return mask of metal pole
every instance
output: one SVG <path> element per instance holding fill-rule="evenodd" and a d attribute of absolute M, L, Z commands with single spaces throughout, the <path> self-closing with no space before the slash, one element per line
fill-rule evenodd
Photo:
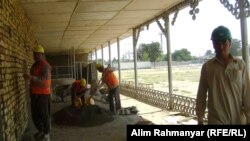
<path fill-rule="evenodd" d="M 86 77 L 87 75 L 86 81 L 89 82 L 89 67 L 92 65 L 88 64 L 87 65 L 87 69 L 86 74 L 87 72 Z M 91 83 L 91 82 L 90 81 L 90 83 Z"/>
<path fill-rule="evenodd" d="M 92 59 L 93 55 L 93 52 L 91 50 L 91 64 L 93 61 L 93 57 Z"/>
<path fill-rule="evenodd" d="M 96 61 L 95 62 L 97 63 L 97 49 L 95 47 L 95 59 Z M 98 81 L 98 73 L 96 76 L 96 77 Z"/>
<path fill-rule="evenodd" d="M 168 103 L 170 103 L 169 107 L 171 111 L 173 109 L 173 105 L 172 90 L 172 61 L 171 52 L 170 37 L 169 19 L 169 15 L 167 14 L 165 14 L 163 20 L 164 18 L 165 26 L 165 35 L 168 35 L 166 36 L 167 50 L 168 66 L 168 75 L 169 87 L 169 91 L 170 99 L 169 97 L 170 102 Z"/>
<path fill-rule="evenodd" d="M 73 46 L 73 60 L 74 72 L 74 77 L 76 80 L 76 67 L 75 64 L 76 66 L 75 61 L 75 48 Z"/>
<path fill-rule="evenodd" d="M 109 53 L 109 65 L 112 66 L 112 65 L 111 62 L 112 64 L 111 59 L 111 48 L 110 41 L 108 41 L 108 45 Z"/>
<path fill-rule="evenodd" d="M 76 79 L 79 79 L 78 75 L 79 76 L 78 74 L 78 70 L 79 66 L 78 68 L 79 64 L 80 63 L 75 63 L 75 67 L 76 71 L 75 69 L 76 73 Z"/>
<path fill-rule="evenodd" d="M 73 78 L 77 79 L 76 78 L 76 75 L 75 68 L 76 70 L 75 65 L 75 58 L 76 60 L 75 55 L 75 49 L 76 48 L 72 47 L 72 51 L 73 57 L 72 55 L 73 59 L 72 66 L 73 64 L 72 68 L 73 66 Z"/>
<path fill-rule="evenodd" d="M 70 71 L 71 75 L 71 78 L 73 78 L 73 69 L 72 60 L 73 58 L 71 53 L 70 58 L 70 69 L 71 73 Z M 73 51 L 72 52 L 73 54 Z"/>
<path fill-rule="evenodd" d="M 104 56 L 103 45 L 101 45 L 101 54 L 102 58 L 101 56 L 102 61 L 102 65 L 104 65 Z"/>
<path fill-rule="evenodd" d="M 82 76 L 82 62 L 80 62 L 80 78 L 84 78 Z"/>
<path fill-rule="evenodd" d="M 239 0 L 240 12 L 240 17 L 241 33 L 242 45 L 242 49 L 243 61 L 244 59 L 246 66 L 248 74 L 249 72 L 249 52 L 248 41 L 247 24 L 247 20 L 245 15 L 244 0 Z"/>
<path fill-rule="evenodd" d="M 97 57 L 98 59 L 97 54 L 97 49 L 95 47 L 95 59 L 97 63 Z"/>
<path fill-rule="evenodd" d="M 68 55 L 68 59 L 67 68 L 67 78 L 70 77 L 70 73 L 68 77 L 68 73 L 70 72 L 70 66 L 69 68 L 70 64 L 70 55 Z"/>
<path fill-rule="evenodd" d="M 137 75 L 137 57 L 136 46 L 137 42 L 136 29 L 133 29 L 133 48 L 134 62 L 134 69 L 135 81 L 135 85 L 136 91 L 138 86 Z M 140 32 L 139 30 L 138 32 Z"/>
<path fill-rule="evenodd" d="M 118 53 L 117 51 L 118 55 L 118 70 L 119 78 L 119 82 L 121 82 L 121 74 L 120 61 L 120 47 L 119 38 L 117 38 L 117 49 Z"/>

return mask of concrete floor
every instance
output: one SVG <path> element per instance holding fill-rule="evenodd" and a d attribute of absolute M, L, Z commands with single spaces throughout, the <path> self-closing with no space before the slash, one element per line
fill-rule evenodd
<path fill-rule="evenodd" d="M 140 119 L 140 117 L 136 115 L 113 115 L 114 119 L 112 122 L 108 122 L 98 126 L 88 127 L 68 126 L 64 126 L 56 125 L 53 120 L 53 116 L 52 118 L 51 139 L 51 141 L 94 141 L 92 140 L 99 141 L 126 141 L 126 125 L 131 124 L 136 124 Z M 31 122 L 29 127 L 25 133 L 24 138 L 23 136 L 23 141 L 34 141 L 33 134 L 37 131 L 34 126 L 32 122 Z M 52 107 L 51 105 L 52 114 L 67 106 L 70 104 L 69 99 L 66 99 L 66 102 L 62 103 L 63 102 L 52 101 Z M 108 104 L 104 104 L 101 102 L 95 101 L 95 103 L 99 106 L 103 108 L 108 109 Z"/>
<path fill-rule="evenodd" d="M 154 124 L 162 125 L 173 124 L 198 124 L 195 120 L 189 117 L 185 117 L 180 115 L 176 112 L 171 112 L 160 109 L 156 107 L 151 106 L 126 96 L 121 95 L 121 99 L 122 107 L 136 106 L 139 111 L 138 115 L 114 115 L 114 120 L 103 124 L 98 126 L 88 127 L 64 126 L 56 125 L 52 119 L 51 141 L 126 141 L 126 128 L 128 124 L 136 124 L 142 120 L 150 121 Z M 52 102 L 52 114 L 69 105 L 70 101 L 68 97 L 64 103 L 54 99 Z M 37 131 L 34 127 L 32 121 L 30 126 L 25 133 L 23 141 L 34 141 L 33 134 Z M 100 97 L 95 97 L 95 104 L 103 108 L 108 109 L 108 104 L 104 104 L 104 103 L 100 101 Z M 149 122 L 144 122 L 147 123 Z"/>

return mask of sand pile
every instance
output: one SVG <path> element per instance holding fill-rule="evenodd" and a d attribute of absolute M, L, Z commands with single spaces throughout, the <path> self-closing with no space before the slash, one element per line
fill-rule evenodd
<path fill-rule="evenodd" d="M 114 119 L 111 113 L 107 110 L 100 107 L 96 105 L 88 105 L 90 106 L 86 106 L 80 109 L 74 108 L 70 106 L 64 108 L 54 114 L 54 119 L 55 123 L 59 125 L 78 126 L 95 126 L 100 125 L 104 123 L 112 121 Z"/>

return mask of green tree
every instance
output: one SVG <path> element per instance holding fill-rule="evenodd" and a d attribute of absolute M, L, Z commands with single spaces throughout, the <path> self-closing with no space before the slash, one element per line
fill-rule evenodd
<path fill-rule="evenodd" d="M 205 56 L 211 56 L 213 54 L 212 51 L 213 50 L 207 50 L 205 54 Z"/>
<path fill-rule="evenodd" d="M 98 63 L 102 64 L 102 59 L 97 59 L 96 63 Z"/>
<path fill-rule="evenodd" d="M 141 60 L 145 61 L 149 61 L 150 59 L 149 58 L 149 54 L 147 52 L 143 52 L 143 59 Z"/>
<path fill-rule="evenodd" d="M 242 49 L 241 45 L 241 41 L 237 39 L 232 39 L 232 41 L 230 42 L 232 42 L 230 50 L 230 53 L 234 56 L 241 56 L 242 54 L 241 48 Z"/>
<path fill-rule="evenodd" d="M 168 55 L 169 54 L 163 54 L 162 57 L 162 61 L 167 61 L 168 57 L 167 59 Z"/>
<path fill-rule="evenodd" d="M 138 59 L 143 59 L 141 60 L 145 61 L 149 59 L 150 62 L 154 62 L 154 66 L 155 64 L 155 62 L 160 60 L 162 55 L 162 51 L 160 47 L 160 43 L 156 42 L 153 42 L 149 44 L 140 44 L 139 49 L 138 48 L 137 53 Z"/>
<path fill-rule="evenodd" d="M 147 49 L 148 51 L 148 45 L 146 44 L 140 44 L 138 49 L 137 50 L 137 60 L 142 61 L 149 61 L 149 57 L 148 53 Z"/>
<path fill-rule="evenodd" d="M 119 60 L 114 57 L 112 61 L 113 63 L 118 62 L 118 61 Z"/>
<path fill-rule="evenodd" d="M 212 52 L 212 50 L 207 50 L 204 56 L 207 60 L 208 59 L 211 58 L 215 56 L 215 53 Z"/>
<path fill-rule="evenodd" d="M 137 50 L 137 60 L 141 61 L 145 60 L 143 58 L 143 48 L 142 44 L 140 44 L 138 49 Z"/>
<path fill-rule="evenodd" d="M 186 49 L 184 48 L 180 50 L 176 50 L 172 55 L 173 62 L 174 61 L 188 61 L 192 59 L 191 53 Z"/>

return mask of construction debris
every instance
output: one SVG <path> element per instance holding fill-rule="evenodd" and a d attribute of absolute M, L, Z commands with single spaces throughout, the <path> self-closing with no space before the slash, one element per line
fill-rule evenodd
<path fill-rule="evenodd" d="M 137 114 L 139 111 L 138 110 L 135 106 L 131 106 L 129 107 L 123 108 L 117 111 L 117 114 L 120 115 L 126 115 Z"/>
<path fill-rule="evenodd" d="M 134 125 L 156 125 L 154 123 L 140 116 L 138 117 L 140 118 L 139 121 Z"/>
<path fill-rule="evenodd" d="M 83 126 L 85 127 L 96 126 L 109 122 L 113 121 L 114 119 L 111 113 L 107 110 L 100 107 L 96 105 L 87 105 L 89 106 L 85 106 L 79 109 L 69 106 L 62 109 L 54 114 L 54 122 L 58 125 L 77 126 Z"/>

